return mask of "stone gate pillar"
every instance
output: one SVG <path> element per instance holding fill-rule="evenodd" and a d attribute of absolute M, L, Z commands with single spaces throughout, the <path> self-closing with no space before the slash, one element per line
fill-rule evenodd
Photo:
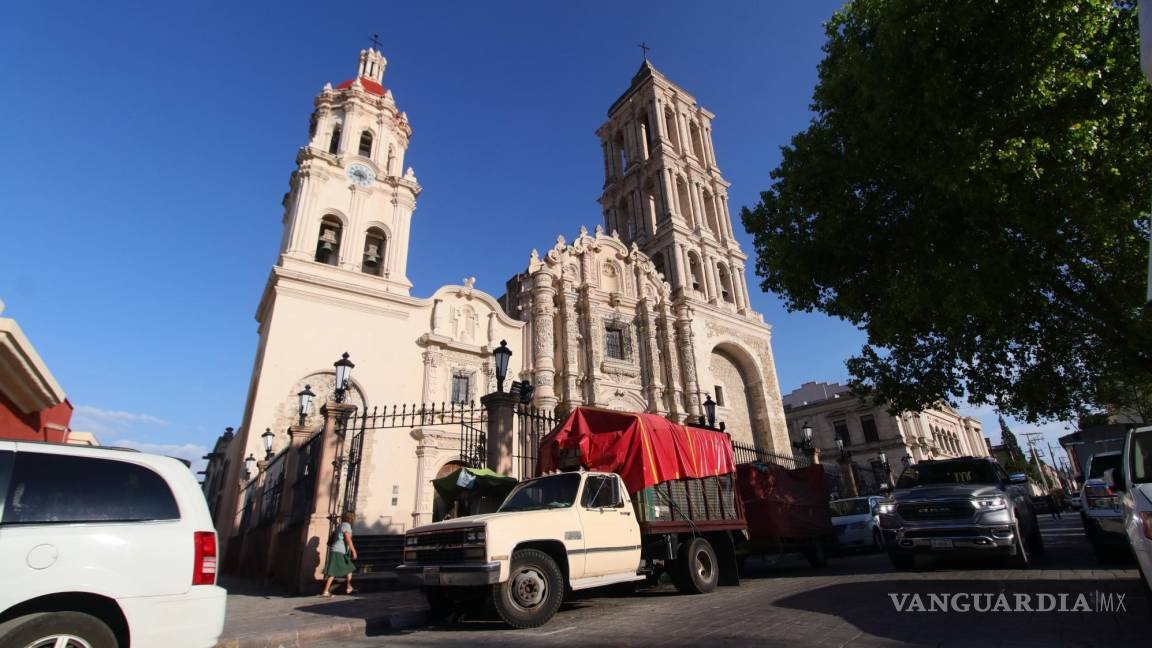
<path fill-rule="evenodd" d="M 503 392 L 493 392 L 481 398 L 481 404 L 487 409 L 487 432 L 486 437 L 487 453 L 486 462 L 489 469 L 504 475 L 510 475 L 513 470 L 513 460 L 515 436 L 515 421 L 516 409 L 519 399 L 511 394 Z"/>
<path fill-rule="evenodd" d="M 324 420 L 319 447 L 313 504 L 307 523 L 299 572 L 298 590 L 306 592 L 319 589 L 324 563 L 327 553 L 327 544 L 334 520 L 339 513 L 339 492 L 341 463 L 344 439 L 344 424 L 357 408 L 355 404 L 328 402 L 321 410 Z"/>
<path fill-rule="evenodd" d="M 558 404 L 554 386 L 555 367 L 554 360 L 554 318 L 555 306 L 554 301 L 556 290 L 554 284 L 555 279 L 548 271 L 541 270 L 533 274 L 532 303 L 532 326 L 535 372 L 534 382 L 535 388 L 535 402 L 538 407 L 551 410 Z"/>

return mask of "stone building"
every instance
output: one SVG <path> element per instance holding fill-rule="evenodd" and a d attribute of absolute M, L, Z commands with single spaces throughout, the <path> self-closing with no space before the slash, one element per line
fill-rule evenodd
<path fill-rule="evenodd" d="M 833 462 L 839 455 L 836 439 L 842 439 L 846 448 L 853 453 L 853 462 L 863 466 L 875 468 L 880 464 L 879 455 L 882 451 L 896 476 L 904 463 L 963 456 L 989 456 L 988 445 L 982 435 L 982 424 L 976 419 L 962 415 L 943 402 L 920 413 L 889 414 L 885 407 L 870 404 L 852 395 L 848 387 L 840 384 L 810 382 L 782 397 L 790 436 L 794 443 L 800 441 L 805 423 L 811 427 L 814 445 L 820 450 L 822 461 Z"/>
<path fill-rule="evenodd" d="M 602 201 L 605 225 L 531 257 L 527 270 L 509 281 L 501 301 L 475 287 L 471 279 L 435 290 L 426 298 L 412 297 L 407 268 L 409 234 L 421 186 L 403 160 L 414 130 L 383 82 L 386 61 L 377 50 L 360 53 L 357 77 L 321 90 L 284 199 L 283 237 L 256 313 L 259 338 L 243 419 L 231 438 L 214 448 L 205 484 L 223 540 L 238 533 L 251 496 L 244 459 L 266 457 L 261 436 L 270 430 L 273 456 L 282 456 L 291 439 L 324 425 L 319 405 L 332 397 L 335 385 L 334 361 L 347 351 L 355 365 L 347 400 L 361 412 L 394 405 L 473 402 L 496 389 L 492 350 L 503 340 L 513 352 L 508 379 L 530 379 L 536 388 L 534 405 L 550 410 L 583 404 L 660 413 L 677 420 L 698 418 L 707 394 L 717 399 L 719 416 L 737 438 L 766 449 L 787 450 L 788 440 L 771 349 L 770 327 L 748 305 L 744 273 L 746 258 L 733 238 L 724 182 L 711 149 L 711 114 L 698 107 L 694 98 L 645 63 L 600 130 L 608 166 Z M 357 533 L 396 534 L 433 519 L 437 504 L 430 481 L 462 461 L 461 432 L 439 421 L 364 433 L 354 506 L 358 514 Z M 296 397 L 307 385 L 318 397 L 317 405 L 301 424 Z M 318 482 L 333 478 L 332 466 L 319 465 Z M 261 482 L 274 480 L 261 468 Z"/>

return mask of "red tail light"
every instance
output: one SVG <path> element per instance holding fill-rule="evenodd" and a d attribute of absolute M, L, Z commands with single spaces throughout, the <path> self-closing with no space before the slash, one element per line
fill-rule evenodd
<path fill-rule="evenodd" d="M 212 532 L 194 532 L 194 539 L 195 550 L 194 555 L 194 567 L 192 585 L 214 585 L 216 580 L 217 564 L 217 551 L 216 534 Z"/>

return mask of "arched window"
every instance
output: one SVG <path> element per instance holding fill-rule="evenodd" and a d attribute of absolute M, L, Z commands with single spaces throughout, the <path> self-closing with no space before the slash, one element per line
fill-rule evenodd
<path fill-rule="evenodd" d="M 328 151 L 332 154 L 338 154 L 339 152 L 342 133 L 342 128 L 340 124 L 336 124 L 333 129 Z"/>
<path fill-rule="evenodd" d="M 628 169 L 628 155 L 626 150 L 623 132 L 617 132 L 615 138 L 614 144 L 616 151 L 617 171 L 617 175 L 621 175 Z"/>
<path fill-rule="evenodd" d="M 698 258 L 695 254 L 689 254 L 689 267 L 691 278 L 691 288 L 695 291 L 700 292 L 704 292 L 704 284 L 701 265 Z"/>
<path fill-rule="evenodd" d="M 702 148 L 699 129 L 695 122 L 689 122 L 689 128 L 692 152 L 697 158 L 703 161 Z"/>
<path fill-rule="evenodd" d="M 675 113 L 670 108 L 666 108 L 664 115 L 669 138 L 673 149 L 678 153 L 682 152 L 679 136 L 679 131 L 677 125 L 677 121 Z"/>
<path fill-rule="evenodd" d="M 670 281 L 670 280 L 666 273 L 666 263 L 664 254 L 661 252 L 655 254 L 652 258 L 653 265 L 656 272 L 664 276 L 664 281 Z"/>
<path fill-rule="evenodd" d="M 372 227 L 367 230 L 361 267 L 362 272 L 368 274 L 382 277 L 385 260 L 386 244 L 386 235 L 380 228 Z"/>
<path fill-rule="evenodd" d="M 690 198 L 688 185 L 684 182 L 682 178 L 677 178 L 677 191 L 678 199 L 681 215 L 685 220 L 690 228 L 695 229 L 696 223 Z"/>
<path fill-rule="evenodd" d="M 358 151 L 358 155 L 364 157 L 369 158 L 371 157 L 373 142 L 373 136 L 370 131 L 364 130 L 360 137 Z"/>
<path fill-rule="evenodd" d="M 720 283 L 721 295 L 722 299 L 730 303 L 734 303 L 734 297 L 732 291 L 732 287 L 729 275 L 724 265 L 720 264 L 718 266 L 718 275 Z"/>
<path fill-rule="evenodd" d="M 342 233 L 342 224 L 335 216 L 325 216 L 321 222 L 315 257 L 317 262 L 335 266 L 339 264 L 339 255 Z"/>
<path fill-rule="evenodd" d="M 651 156 L 652 140 L 652 135 L 647 112 L 643 111 L 640 115 L 637 121 L 637 126 L 639 130 L 639 140 L 641 144 L 642 154 L 643 159 L 647 159 Z"/>

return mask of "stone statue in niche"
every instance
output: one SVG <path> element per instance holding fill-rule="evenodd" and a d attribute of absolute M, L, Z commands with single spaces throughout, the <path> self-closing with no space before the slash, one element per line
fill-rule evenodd
<path fill-rule="evenodd" d="M 454 338 L 461 342 L 474 343 L 476 339 L 478 320 L 475 310 L 471 306 L 465 305 L 457 308 L 455 312 L 455 324 L 456 326 Z"/>
<path fill-rule="evenodd" d="M 602 274 L 602 290 L 609 292 L 620 292 L 620 281 L 619 274 L 614 264 L 610 262 L 606 262 L 603 267 Z"/>

